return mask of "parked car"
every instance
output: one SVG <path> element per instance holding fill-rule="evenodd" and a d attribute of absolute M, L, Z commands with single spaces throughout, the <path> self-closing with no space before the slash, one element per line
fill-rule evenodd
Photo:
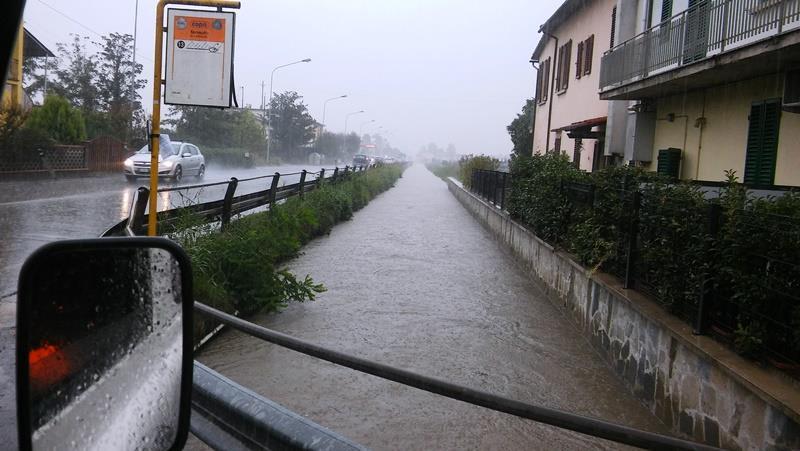
<path fill-rule="evenodd" d="M 365 166 L 365 167 L 371 164 L 370 158 L 366 155 L 362 154 L 355 154 L 353 160 L 353 167 Z"/>
<path fill-rule="evenodd" d="M 176 182 L 180 181 L 185 175 L 192 175 L 199 179 L 203 178 L 205 171 L 205 162 L 204 157 L 197 146 L 187 142 L 171 141 L 168 135 L 161 134 L 159 144 L 159 162 L 158 171 L 159 177 L 169 178 Z M 123 170 L 127 181 L 134 181 L 140 177 L 149 177 L 150 171 L 151 156 L 149 146 L 145 145 L 133 155 L 124 161 Z"/>

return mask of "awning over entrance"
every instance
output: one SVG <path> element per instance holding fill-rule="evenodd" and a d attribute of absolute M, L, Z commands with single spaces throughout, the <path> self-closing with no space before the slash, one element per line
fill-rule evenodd
<path fill-rule="evenodd" d="M 605 125 L 608 118 L 605 116 L 572 123 L 569 125 L 553 129 L 553 132 L 565 131 L 570 138 L 574 139 L 578 138 L 583 139 L 602 139 L 605 134 Z M 595 127 L 599 127 L 598 131 L 591 131 Z"/>

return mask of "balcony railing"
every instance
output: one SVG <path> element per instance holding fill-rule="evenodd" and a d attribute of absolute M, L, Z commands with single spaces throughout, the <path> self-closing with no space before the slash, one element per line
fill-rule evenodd
<path fill-rule="evenodd" d="M 774 36 L 800 28 L 800 0 L 705 0 L 613 48 L 604 54 L 601 61 L 601 90 L 606 90 L 678 68 L 714 55 L 729 51 Z"/>

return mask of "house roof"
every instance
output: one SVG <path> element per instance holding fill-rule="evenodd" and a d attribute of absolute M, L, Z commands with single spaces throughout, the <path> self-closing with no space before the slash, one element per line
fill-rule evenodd
<path fill-rule="evenodd" d="M 545 23 L 540 26 L 539 32 L 551 33 L 570 18 L 572 15 L 591 2 L 593 0 L 566 0 Z M 550 38 L 544 33 L 538 43 L 531 57 L 531 60 L 538 60 L 547 43 Z"/>
<path fill-rule="evenodd" d="M 55 55 L 30 32 L 26 29 L 24 29 L 23 48 L 23 55 L 26 57 L 54 57 Z"/>
<path fill-rule="evenodd" d="M 603 125 L 607 122 L 607 116 L 604 116 L 575 122 L 565 126 L 553 129 L 554 132 L 561 131 L 569 131 L 578 129 L 583 128 L 591 128 L 596 126 Z"/>

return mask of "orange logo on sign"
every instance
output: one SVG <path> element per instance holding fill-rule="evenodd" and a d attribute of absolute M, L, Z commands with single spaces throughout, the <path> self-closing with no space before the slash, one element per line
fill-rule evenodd
<path fill-rule="evenodd" d="M 173 25 L 174 33 L 174 40 L 184 40 L 214 42 L 225 42 L 225 19 L 219 18 L 194 17 L 188 16 L 175 16 Z"/>

